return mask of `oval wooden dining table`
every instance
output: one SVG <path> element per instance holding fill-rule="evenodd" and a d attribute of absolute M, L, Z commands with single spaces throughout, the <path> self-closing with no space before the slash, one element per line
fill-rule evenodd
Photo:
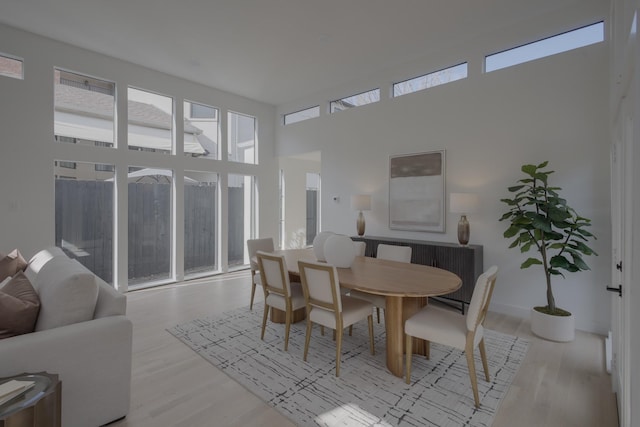
<path fill-rule="evenodd" d="M 349 289 L 385 296 L 386 304 L 384 317 L 386 334 L 386 363 L 390 372 L 399 377 L 403 377 L 404 345 L 404 321 L 426 305 L 428 297 L 448 294 L 460 288 L 463 281 L 455 274 L 436 267 L 357 256 L 350 268 L 337 268 L 340 286 Z M 283 254 L 290 274 L 299 277 L 298 261 L 317 261 L 313 249 L 290 249 L 275 252 Z M 422 340 L 414 339 L 414 353 L 425 354 L 425 346 Z"/>

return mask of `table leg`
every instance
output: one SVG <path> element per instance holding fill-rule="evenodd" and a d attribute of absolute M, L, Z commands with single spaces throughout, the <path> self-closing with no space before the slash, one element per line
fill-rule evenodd
<path fill-rule="evenodd" d="M 386 336 L 386 356 L 387 366 L 391 373 L 398 377 L 403 377 L 403 353 L 404 334 L 403 315 L 403 298 L 398 296 L 386 296 L 385 320 Z"/>
<path fill-rule="evenodd" d="M 271 321 L 274 323 L 279 323 L 284 324 L 286 319 L 286 312 L 273 307 L 272 306 L 270 314 Z M 293 312 L 291 323 L 296 323 L 306 319 L 306 309 L 304 307 L 294 311 Z"/>
<path fill-rule="evenodd" d="M 414 314 L 422 308 L 426 303 L 426 298 L 406 298 L 395 296 L 386 296 L 385 320 L 386 336 L 386 352 L 387 366 L 391 373 L 398 377 L 402 377 L 404 373 L 404 355 L 405 351 L 404 346 L 405 342 L 404 335 L 404 323 L 406 319 Z M 424 340 L 414 338 L 412 352 L 415 354 L 426 355 L 426 346 Z"/>

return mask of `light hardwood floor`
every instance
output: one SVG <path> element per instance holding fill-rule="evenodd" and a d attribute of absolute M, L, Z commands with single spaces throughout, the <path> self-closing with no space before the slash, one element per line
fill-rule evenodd
<path fill-rule="evenodd" d="M 170 335 L 165 329 L 190 320 L 249 305 L 250 281 L 248 270 L 211 278 L 128 293 L 128 315 L 133 322 L 133 366 L 130 415 L 110 426 L 146 427 L 173 426 L 195 427 L 216 426 L 294 426 L 291 422 Z M 531 343 L 526 357 L 495 418 L 493 427 L 530 426 L 554 426 L 605 427 L 618 425 L 615 398 L 611 391 L 611 380 L 604 367 L 604 337 L 578 331 L 574 342 L 568 343 L 551 343 L 532 336 L 527 321 L 490 312 L 484 325 L 490 329 L 526 338 Z M 262 292 L 256 292 L 256 304 L 262 304 Z"/>

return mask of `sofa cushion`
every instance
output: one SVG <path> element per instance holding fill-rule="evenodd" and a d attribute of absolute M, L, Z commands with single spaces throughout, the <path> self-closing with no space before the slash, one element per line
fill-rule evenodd
<path fill-rule="evenodd" d="M 0 339 L 6 338 L 27 333 L 33 332 L 34 330 L 40 307 L 40 301 L 37 293 L 23 272 L 18 272 L 13 276 L 11 280 L 0 289 Z"/>
<path fill-rule="evenodd" d="M 12 276 L 9 276 L 4 279 L 5 280 L 0 281 L 0 291 L 12 278 Z"/>
<path fill-rule="evenodd" d="M 5 278 L 10 276 L 14 276 L 17 272 L 22 271 L 27 267 L 27 263 L 21 254 L 16 248 L 8 254 L 4 254 L 0 253 L 0 281 L 4 280 Z"/>
<path fill-rule="evenodd" d="M 28 265 L 24 273 L 31 282 L 31 283 L 35 283 L 35 279 L 40 269 L 48 262 L 55 257 L 61 256 L 66 258 L 66 255 L 61 248 L 53 246 L 42 250 L 33 255 L 29 261 L 28 260 Z"/>
<path fill-rule="evenodd" d="M 66 257 L 54 257 L 45 264 L 38 272 L 34 285 L 40 296 L 41 308 L 35 330 L 39 331 L 86 321 L 93 319 L 98 293 L 98 288 L 93 275 L 79 263 Z"/>

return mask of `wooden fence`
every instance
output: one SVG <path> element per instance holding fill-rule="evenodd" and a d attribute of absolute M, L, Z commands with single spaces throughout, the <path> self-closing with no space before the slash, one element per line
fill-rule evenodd
<path fill-rule="evenodd" d="M 113 283 L 113 269 L 114 203 L 112 182 L 64 180 L 56 180 L 56 215 L 55 234 L 56 244 L 108 283 Z M 171 244 L 171 193 L 169 184 L 156 183 L 152 184 L 130 183 L 128 187 L 128 276 L 131 284 L 170 276 Z M 216 236 L 216 187 L 188 185 L 185 189 L 184 198 L 185 211 L 184 258 L 185 273 L 217 269 Z M 243 215 L 229 215 L 229 264 L 242 264 L 245 241 Z M 229 212 L 244 212 L 243 188 L 229 188 Z"/>

